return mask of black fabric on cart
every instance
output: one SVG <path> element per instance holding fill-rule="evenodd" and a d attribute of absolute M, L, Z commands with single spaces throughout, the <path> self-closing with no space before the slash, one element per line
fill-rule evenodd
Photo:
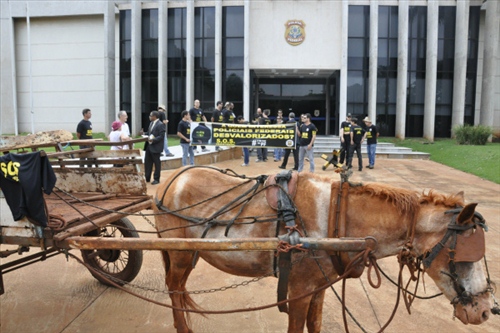
<path fill-rule="evenodd" d="M 10 153 L 0 157 L 0 187 L 5 195 L 6 201 L 10 208 L 15 221 L 19 220 L 26 216 L 34 223 L 46 227 L 48 222 L 43 196 L 43 192 L 50 194 L 54 187 L 57 179 L 47 156 L 41 156 L 40 152 L 24 154 L 14 154 Z"/>

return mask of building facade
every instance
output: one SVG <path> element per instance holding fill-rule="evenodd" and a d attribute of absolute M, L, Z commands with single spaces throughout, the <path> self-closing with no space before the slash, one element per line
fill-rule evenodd
<path fill-rule="evenodd" d="M 133 134 L 148 125 L 148 113 L 160 104 L 167 105 L 170 122 L 169 133 L 175 133 L 181 110 L 192 108 L 194 99 L 199 99 L 209 119 L 217 100 L 234 102 L 236 114 L 252 120 L 256 108 L 270 109 L 273 117 L 279 109 L 297 114 L 310 112 L 321 134 L 339 134 L 339 124 L 348 113 L 373 118 L 384 136 L 437 138 L 452 136 L 452 126 L 464 124 L 491 126 L 500 134 L 500 70 L 497 65 L 500 51 L 500 4 L 493 0 L 430 0 L 248 1 L 217 0 L 213 1 L 34 1 L 8 0 L 1 2 L 1 69 L 0 134 L 59 129 L 75 130 L 83 108 L 90 108 L 95 132 L 109 132 L 110 125 L 119 110 L 127 110 Z"/>

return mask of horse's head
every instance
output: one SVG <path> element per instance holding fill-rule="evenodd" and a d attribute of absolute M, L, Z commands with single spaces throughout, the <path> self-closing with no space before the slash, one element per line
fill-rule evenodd
<path fill-rule="evenodd" d="M 427 212 L 427 224 L 435 223 L 435 228 L 426 231 L 435 234 L 427 239 L 432 239 L 432 244 L 427 244 L 424 252 L 423 261 L 426 271 L 449 300 L 454 307 L 454 315 L 460 319 L 464 324 L 480 324 L 488 320 L 492 307 L 492 289 L 490 281 L 485 276 L 481 261 L 485 252 L 484 229 L 486 229 L 485 221 L 479 213 L 475 212 L 476 203 L 445 211 L 441 209 L 436 210 L 432 213 Z M 437 224 L 447 226 L 436 233 Z"/>

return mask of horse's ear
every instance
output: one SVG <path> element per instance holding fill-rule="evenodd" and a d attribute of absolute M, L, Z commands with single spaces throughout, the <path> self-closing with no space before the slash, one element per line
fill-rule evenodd
<path fill-rule="evenodd" d="M 464 191 L 461 191 L 456 194 L 455 195 L 456 198 L 463 202 L 464 201 L 465 201 L 464 195 Z"/>
<path fill-rule="evenodd" d="M 465 224 L 469 221 L 472 221 L 477 203 L 472 203 L 465 206 L 460 213 L 457 218 L 457 223 L 460 224 Z"/>

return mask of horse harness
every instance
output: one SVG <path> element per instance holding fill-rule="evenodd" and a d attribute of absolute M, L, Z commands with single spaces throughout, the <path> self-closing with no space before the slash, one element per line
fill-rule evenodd
<path fill-rule="evenodd" d="M 300 241 L 300 235 L 295 221 L 297 210 L 292 200 L 296 193 L 298 177 L 298 174 L 290 171 L 282 171 L 275 176 L 268 178 L 266 184 L 266 198 L 271 208 L 276 209 L 279 217 L 281 217 L 285 223 L 285 228 L 289 231 L 283 235 L 278 235 L 280 242 L 280 248 L 277 253 L 279 270 L 278 281 L 278 302 L 287 299 L 288 285 L 288 279 L 291 268 L 291 249 L 298 248 Z M 278 306 L 280 312 L 288 313 L 288 307 L 287 303 L 281 303 Z M 279 230 L 279 225 L 277 225 L 277 234 Z"/>
<path fill-rule="evenodd" d="M 460 285 L 456 267 L 456 263 L 464 262 L 471 263 L 479 261 L 485 257 L 485 238 L 484 231 L 489 231 L 484 219 L 480 213 L 474 212 L 473 216 L 468 223 L 461 225 L 457 223 L 457 218 L 464 208 L 460 207 L 443 212 L 446 214 L 452 214 L 451 221 L 448 225 L 446 234 L 443 237 L 435 246 L 424 255 L 422 261 L 425 268 L 428 268 L 441 251 L 446 247 L 446 243 L 451 240 L 448 246 L 448 252 L 449 260 L 448 264 L 450 272 L 449 273 L 442 271 L 443 274 L 447 275 L 451 278 L 457 296 L 450 302 L 455 306 L 460 303 L 463 305 L 472 304 L 474 296 L 493 290 L 489 276 L 487 279 L 487 289 L 477 295 L 473 295 L 468 292 Z M 498 303 L 491 311 L 495 314 L 499 314 Z M 463 232 L 474 228 L 472 233 L 468 236 L 464 236 Z M 475 217 L 479 221 L 473 221 Z"/>
<path fill-rule="evenodd" d="M 278 302 L 287 299 L 288 279 L 291 267 L 291 250 L 300 248 L 299 240 L 300 233 L 295 222 L 296 214 L 296 209 L 292 200 L 295 196 L 297 183 L 297 173 L 283 171 L 273 177 L 269 177 L 266 182 L 266 186 L 269 186 L 266 191 L 266 197 L 269 205 L 273 208 L 277 210 L 279 215 L 285 223 L 285 227 L 289 232 L 283 235 L 279 235 L 280 243 L 287 245 L 286 250 L 278 249 L 278 265 L 279 269 L 278 284 Z M 331 189 L 331 198 L 329 210 L 328 229 L 328 238 L 340 238 L 346 236 L 346 226 L 347 200 L 350 184 L 348 181 L 348 175 L 341 174 L 341 181 L 338 187 L 333 183 Z M 333 265 L 336 271 L 339 275 L 343 274 L 347 266 L 351 261 L 347 253 L 339 251 L 330 251 L 329 253 Z M 349 277 L 358 278 L 363 272 L 365 266 L 361 264 L 355 267 L 351 272 Z M 279 306 L 280 312 L 288 312 L 287 304 L 285 303 Z"/>

